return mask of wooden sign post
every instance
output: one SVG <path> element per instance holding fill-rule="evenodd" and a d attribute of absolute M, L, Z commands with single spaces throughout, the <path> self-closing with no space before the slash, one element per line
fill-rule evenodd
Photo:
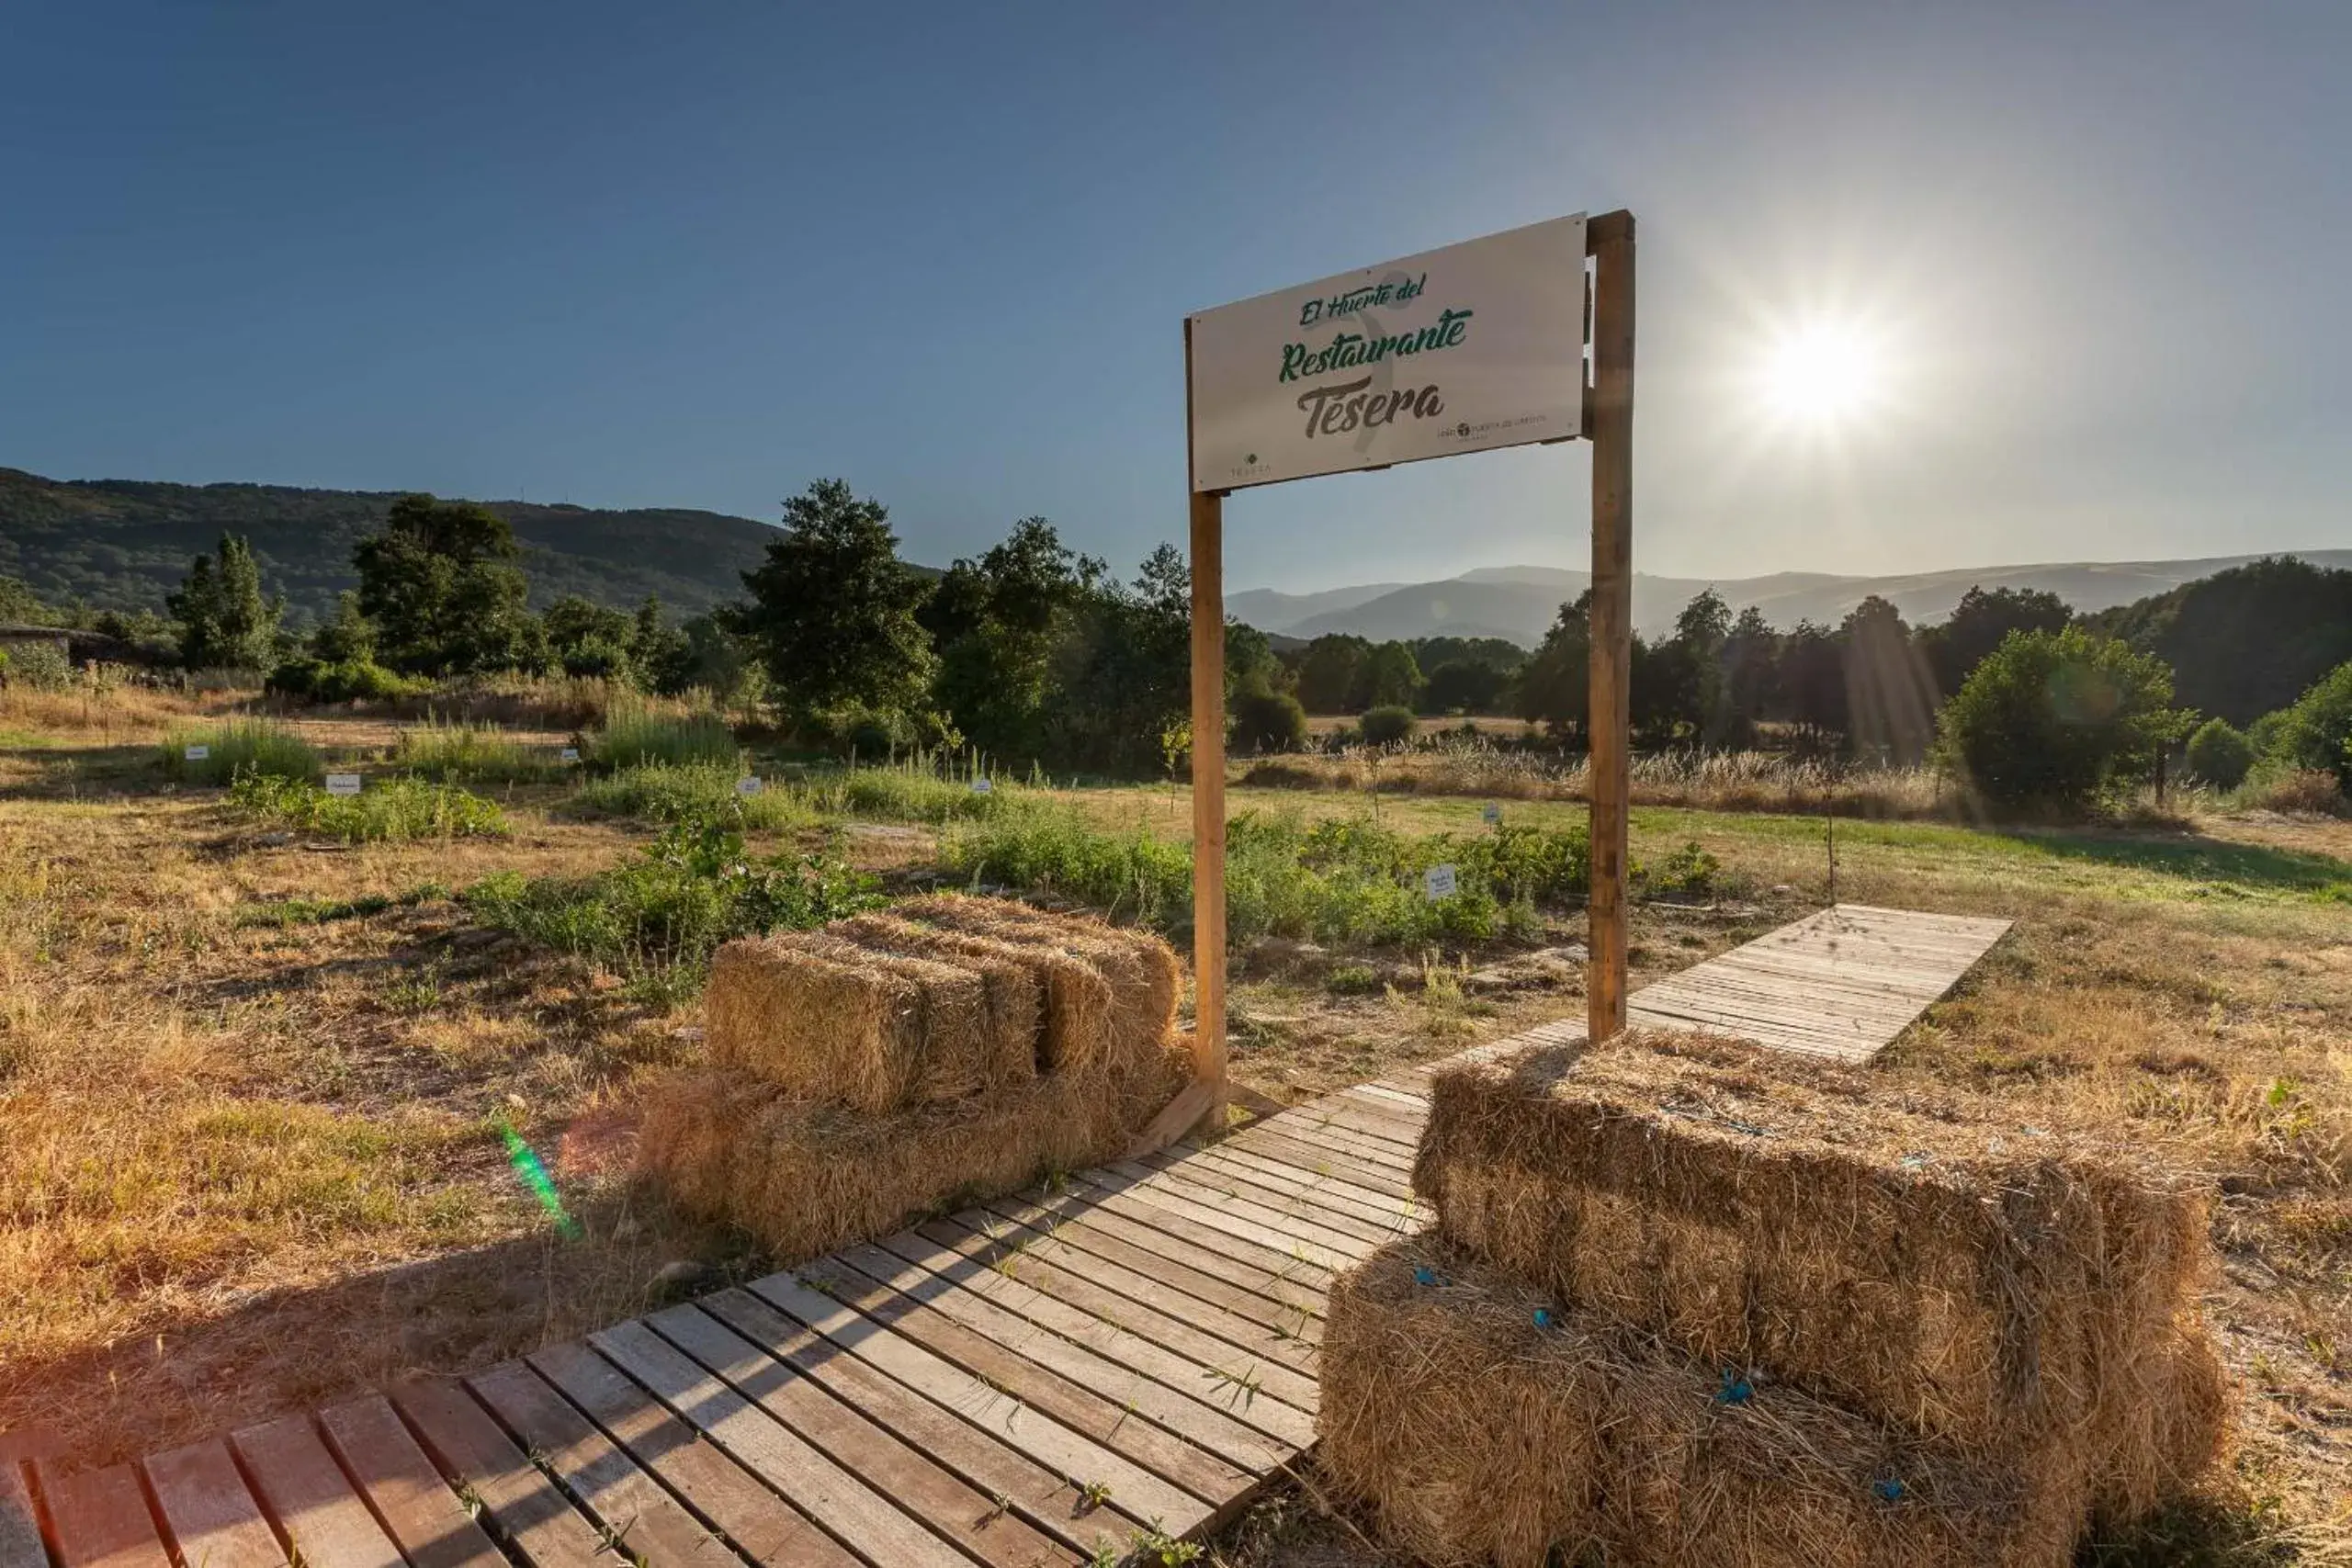
<path fill-rule="evenodd" d="M 1593 263 L 1591 335 L 1592 380 L 1586 427 L 1591 441 L 1591 593 L 1589 621 L 1589 863 L 1588 998 L 1589 1039 L 1598 1043 L 1624 1029 L 1629 939 L 1625 901 L 1628 854 L 1632 551 L 1632 431 L 1634 333 L 1634 221 L 1630 212 L 1618 211 L 1592 219 L 1586 231 Z"/>
<path fill-rule="evenodd" d="M 1321 474 L 1382 468 L 1401 462 L 1590 435 L 1594 442 L 1592 485 L 1590 1022 L 1596 1040 L 1623 1027 L 1630 639 L 1634 220 L 1621 212 L 1559 219 L 1246 300 L 1185 321 L 1192 590 L 1191 643 L 1196 1080 L 1146 1136 L 1168 1142 L 1207 1116 L 1221 1122 L 1227 1100 L 1224 635 L 1221 503 L 1228 491 Z M 1593 384 L 1583 373 L 1589 345 Z"/>

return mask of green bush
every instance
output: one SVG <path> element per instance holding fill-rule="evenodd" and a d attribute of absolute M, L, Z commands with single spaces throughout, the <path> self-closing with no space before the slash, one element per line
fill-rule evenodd
<path fill-rule="evenodd" d="M 241 719 L 209 728 L 175 728 L 169 731 L 160 750 L 160 761 L 166 775 L 183 784 L 217 786 L 230 784 L 242 775 L 261 775 L 294 781 L 317 779 L 323 766 L 320 753 L 294 733 L 263 719 Z M 204 746 L 209 755 L 197 761 L 187 758 L 189 746 Z"/>
<path fill-rule="evenodd" d="M 692 764 L 734 764 L 741 759 L 741 749 L 732 731 L 723 719 L 710 712 L 681 715 L 659 713 L 640 700 L 616 700 L 608 708 L 600 728 L 588 736 L 587 760 L 607 771 L 661 763 L 678 768 Z"/>
<path fill-rule="evenodd" d="M 63 692 L 72 682 L 73 669 L 67 655 L 51 641 L 23 643 L 12 650 L 0 650 L 0 671 L 8 682 L 43 692 Z"/>
<path fill-rule="evenodd" d="M 562 805 L 567 815 L 627 818 L 657 825 L 708 818 L 749 829 L 784 829 L 806 825 L 812 819 L 807 803 L 790 789 L 768 787 L 751 796 L 738 795 L 741 769 L 735 764 L 696 763 L 675 765 L 658 761 L 589 779 Z"/>
<path fill-rule="evenodd" d="M 2352 796 L 2352 662 L 2345 663 L 2320 679 L 2288 710 L 2278 736 L 2277 756 L 2287 764 L 2297 769 L 2333 772 L 2342 793 Z"/>
<path fill-rule="evenodd" d="M 547 750 L 525 746 L 498 726 L 429 718 L 424 724 L 401 729 L 393 760 L 396 766 L 417 776 L 447 782 L 495 783 L 537 782 L 560 776 L 564 765 Z"/>
<path fill-rule="evenodd" d="M 1381 746 L 1397 744 L 1410 740 L 1416 732 L 1418 722 L 1410 708 L 1400 705 L 1389 705 L 1372 708 L 1361 716 L 1358 728 L 1363 742 L 1368 745 Z"/>
<path fill-rule="evenodd" d="M 1308 732 L 1306 714 L 1296 699 L 1286 694 L 1261 691 L 1238 694 L 1233 704 L 1233 739 L 1237 747 L 1261 753 L 1296 750 L 1305 745 Z"/>
<path fill-rule="evenodd" d="M 413 778 L 396 778 L 370 784 L 356 795 L 334 795 L 306 783 L 258 773 L 240 774 L 230 788 L 229 802 L 244 815 L 307 831 L 321 832 L 353 843 L 475 836 L 503 837 L 509 830 L 508 819 L 497 804 L 452 785 L 429 784 Z"/>
<path fill-rule="evenodd" d="M 809 929 L 879 904 L 875 879 L 825 855 L 752 857 L 733 826 L 706 818 L 676 822 L 634 860 L 591 877 L 527 879 L 518 873 L 500 874 L 464 892 L 462 900 L 480 921 L 554 950 L 592 959 L 628 977 L 633 992 L 653 999 L 677 1000 L 699 989 L 714 950 L 726 940 L 783 929 Z"/>
<path fill-rule="evenodd" d="M 421 694 L 430 689 L 430 682 L 406 677 L 363 658 L 334 661 L 312 658 L 287 660 L 272 670 L 265 681 L 264 691 L 306 702 L 334 704 L 359 701 L 390 701 Z"/>
<path fill-rule="evenodd" d="M 2234 789 L 2244 783 L 2256 760 L 2256 750 L 2246 736 L 2221 718 L 2215 716 L 2193 732 L 2186 747 L 2186 764 L 2192 777 L 2221 789 Z"/>
<path fill-rule="evenodd" d="M 2081 812 L 2150 772 L 2157 745 L 2177 737 L 2184 716 L 2172 708 L 2173 673 L 2161 660 L 2075 626 L 2057 631 L 2015 631 L 1978 664 L 1940 714 L 1938 752 L 1941 764 L 1996 807 Z"/>

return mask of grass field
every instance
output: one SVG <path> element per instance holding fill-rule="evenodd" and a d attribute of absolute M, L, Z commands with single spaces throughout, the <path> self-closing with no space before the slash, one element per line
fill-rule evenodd
<path fill-rule="evenodd" d="M 579 807 L 575 779 L 489 784 L 507 831 L 357 841 L 241 813 L 222 792 L 174 783 L 156 762 L 165 731 L 224 717 L 218 704 L 143 697 L 134 709 L 0 708 L 0 1431 L 45 1426 L 59 1447 L 91 1459 L 150 1450 L 417 1370 L 474 1366 L 770 1266 L 736 1238 L 683 1224 L 629 1174 L 636 1086 L 700 1051 L 692 988 L 649 987 L 592 957 L 558 953 L 481 919 L 462 895 L 498 875 L 579 884 L 643 858 L 661 823 Z M 2011 1100 L 2020 1120 L 2102 1118 L 2216 1176 L 2223 1268 L 2208 1298 L 2242 1387 L 2241 1495 L 2199 1529 L 2227 1563 L 2279 1562 L 2266 1538 L 2324 1562 L 2352 1499 L 2352 822 L 2245 814 L 2163 829 L 2003 831 L 1924 822 L 1836 822 L 1838 896 L 1853 901 L 2015 918 L 2016 933 L 1881 1062 L 1887 1086 L 1960 1083 Z M 1503 936 L 1375 943 L 1269 934 L 1236 951 L 1235 1072 L 1260 1092 L 1292 1101 L 1581 1008 L 1573 964 L 1540 956 L 1580 939 L 1578 913 L 1556 901 Z M 1043 809 L 1182 855 L 1190 799 L 1166 785 L 1037 793 L 1007 784 L 982 808 L 968 793 L 885 779 L 776 784 L 790 807 L 746 814 L 751 852 L 839 858 L 876 876 L 885 896 L 932 883 L 957 836 Z M 1634 816 L 1635 860 L 1663 866 L 1697 843 L 1720 865 L 1710 879 L 1636 906 L 1636 985 L 1819 908 L 1829 889 L 1824 819 L 1645 807 Z M 1372 825 L 1408 840 L 1487 833 L 1477 797 L 1238 787 L 1234 815 Z M 1278 1491 L 1203 1559 L 1251 1568 L 1365 1568 L 1377 1562 L 1306 1487 Z M 401 740 L 381 723 L 310 718 L 300 733 L 331 761 L 391 769 Z M 502 1130 L 511 1126 L 545 1156 L 581 1237 L 564 1241 L 508 1167 Z M 1573 802 L 1503 801 L 1505 825 L 1569 830 L 1583 819 Z M 2115 1561 L 2177 1561 L 2145 1541 Z"/>

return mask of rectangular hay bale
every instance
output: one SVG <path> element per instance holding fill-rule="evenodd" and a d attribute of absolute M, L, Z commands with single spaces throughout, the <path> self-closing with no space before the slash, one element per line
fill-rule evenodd
<path fill-rule="evenodd" d="M 1035 1032 L 1034 1067 L 1040 1072 L 1085 1068 L 1097 1061 L 1113 1004 L 1111 987 L 1095 964 L 1040 942 L 1018 942 L 919 923 L 889 912 L 852 918 L 832 927 L 843 935 L 881 951 L 972 964 L 989 974 L 1010 965 L 1024 977 L 1039 1023 Z"/>
<path fill-rule="evenodd" d="M 1868 1416 L 1988 1452 L 2063 1438 L 2136 1472 L 2157 1463 L 2131 1447 L 2132 1403 L 2120 1393 L 2143 1358 L 2160 1351 L 2210 1256 L 2203 1197 L 2194 1184 L 2121 1151 L 1954 1115 L 1951 1106 L 1894 1103 L 1864 1075 L 1687 1034 L 1629 1035 L 1597 1051 L 1543 1050 L 1453 1067 L 1438 1075 L 1413 1179 L 1448 1240 L 1573 1304 L 1663 1336 L 1702 1360 L 1754 1368 Z"/>
<path fill-rule="evenodd" d="M 706 994 L 706 1028 L 712 1062 L 804 1096 L 831 1099 L 871 1113 L 958 1098 L 1034 1075 L 1035 999 L 1023 987 L 995 983 L 973 964 L 876 953 L 827 931 L 784 933 L 728 942 L 716 953 Z"/>
<path fill-rule="evenodd" d="M 1318 1461 L 1330 1479 L 1372 1507 L 1388 1541 L 1441 1568 L 1475 1563 L 1522 1568 L 1590 1560 L 1633 1568 L 2066 1568 L 2084 1521 L 2085 1477 L 2058 1452 L 2030 1467 L 2004 1463 L 1873 1422 L 1782 1385 L 1739 1389 L 1736 1373 L 1681 1355 L 1596 1313 L 1575 1311 L 1443 1244 L 1424 1238 L 1385 1246 L 1333 1286 L 1323 1343 Z"/>
<path fill-rule="evenodd" d="M 967 895 L 936 895 L 901 902 L 893 912 L 943 930 L 1053 951 L 1092 966 L 1109 988 L 1111 1008 L 1091 1051 L 1082 1038 L 1071 1039 L 1069 1058 L 1059 1066 L 1082 1069 L 1103 1061 L 1144 1062 L 1159 1050 L 1173 1032 L 1183 970 L 1171 947 L 1151 933 L 1112 925 L 1092 916 L 1055 914 L 1019 901 Z"/>
<path fill-rule="evenodd" d="M 689 1070 L 659 1083 L 649 1095 L 638 1153 L 640 1168 L 657 1176 L 685 1212 L 741 1226 L 759 1237 L 780 1264 L 794 1264 L 848 1245 L 889 1235 L 923 1215 L 1018 1190 L 1055 1173 L 1078 1169 L 1116 1157 L 1192 1077 L 1189 1055 L 1168 1046 L 1148 1061 L 1117 1069 L 1049 1075 L 972 1099 L 873 1116 L 752 1082 L 723 1069 Z"/>

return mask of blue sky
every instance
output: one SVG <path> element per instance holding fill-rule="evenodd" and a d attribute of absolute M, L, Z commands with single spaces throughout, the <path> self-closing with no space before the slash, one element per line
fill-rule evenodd
<path fill-rule="evenodd" d="M 772 520 L 784 495 L 834 474 L 887 502 L 914 559 L 975 553 L 1031 513 L 1124 569 L 1184 525 L 1181 319 L 1197 308 L 1566 211 L 1632 207 L 1642 224 L 1635 560 L 1645 570 L 1707 576 L 2229 553 L 2352 542 L 2352 6 L 2314 5 L 1135 6 L 128 5 L 95 1 L 1 10 L 0 462 L 59 477 L 244 480 L 717 509 Z M 1229 584 L 1303 589 L 1521 561 L 1577 566 L 1587 556 L 1586 453 L 1574 446 L 1473 457 L 1239 494 L 1227 506 Z M 1776 333 L 1812 320 L 1866 323 L 1881 349 L 1880 402 L 1831 430 L 1780 428 L 1755 368 Z"/>

